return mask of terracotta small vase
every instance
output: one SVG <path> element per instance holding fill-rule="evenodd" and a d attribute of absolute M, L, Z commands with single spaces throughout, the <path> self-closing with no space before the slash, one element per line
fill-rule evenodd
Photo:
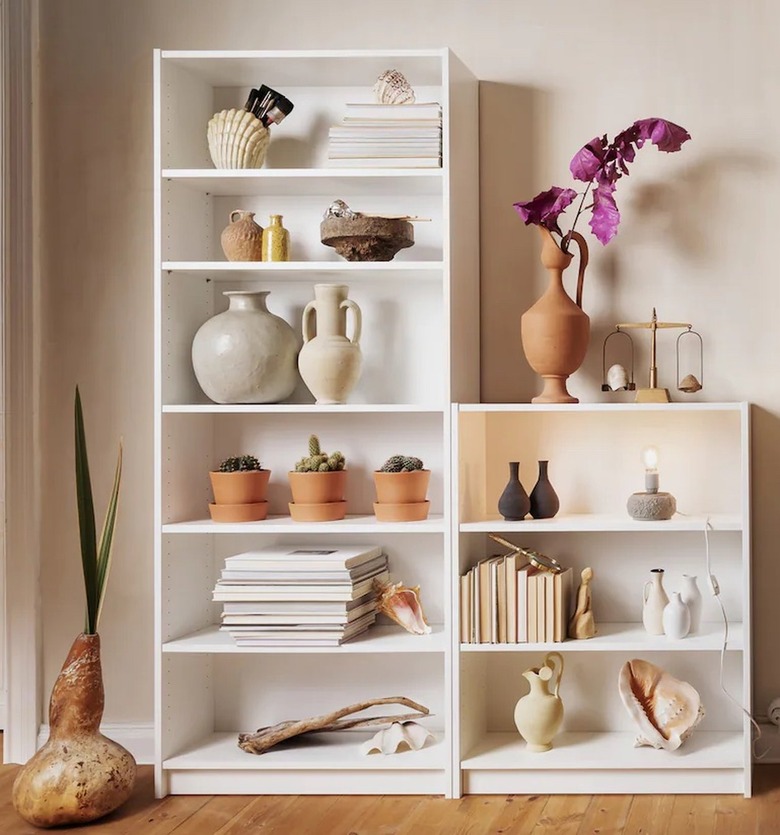
<path fill-rule="evenodd" d="M 209 475 L 216 505 L 241 505 L 265 502 L 271 471 L 262 469 L 261 470 L 229 472 L 210 471 Z"/>
<path fill-rule="evenodd" d="M 530 508 L 530 500 L 519 479 L 519 462 L 509 462 L 510 478 L 499 499 L 498 504 L 499 513 L 503 516 L 506 521 L 522 521 L 529 512 Z"/>
<path fill-rule="evenodd" d="M 220 240 L 223 251 L 228 261 L 261 261 L 263 249 L 262 245 L 263 235 L 263 229 L 253 220 L 255 213 L 248 211 L 238 209 L 231 211 L 229 225 L 222 231 Z"/>
<path fill-rule="evenodd" d="M 578 243 L 580 255 L 576 302 L 569 297 L 564 288 L 562 274 L 572 261 L 573 255 L 562 251 L 549 231 L 545 227 L 538 226 L 542 241 L 541 261 L 549 273 L 549 284 L 544 294 L 521 318 L 521 333 L 523 349 L 531 368 L 544 379 L 544 388 L 541 394 L 532 399 L 532 403 L 578 403 L 578 399 L 569 394 L 566 387 L 566 379 L 581 366 L 587 352 L 590 333 L 590 319 L 582 310 L 582 294 L 584 274 L 588 261 L 588 250 L 586 242 L 579 233 L 572 233 L 572 239 Z"/>
<path fill-rule="evenodd" d="M 107 815 L 125 802 L 132 792 L 136 777 L 136 763 L 128 750 L 99 733 L 103 713 L 104 699 L 99 634 L 82 634 L 74 641 L 52 690 L 49 708 L 50 735 L 46 743 L 20 770 L 13 785 L 13 804 L 22 818 L 37 827 L 48 827 L 86 823 Z"/>
<path fill-rule="evenodd" d="M 548 477 L 548 461 L 540 461 L 538 462 L 539 470 L 539 477 L 530 495 L 530 515 L 535 519 L 553 518 L 560 509 L 560 501 Z"/>

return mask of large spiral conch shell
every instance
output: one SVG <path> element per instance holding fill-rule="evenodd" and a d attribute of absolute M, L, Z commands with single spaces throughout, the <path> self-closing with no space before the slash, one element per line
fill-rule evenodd
<path fill-rule="evenodd" d="M 704 712 L 698 692 L 688 683 L 678 680 L 662 669 L 651 663 L 640 659 L 634 659 L 622 665 L 618 685 L 621 698 L 631 717 L 637 725 L 640 731 L 635 741 L 635 747 L 646 745 L 670 751 L 677 750 L 703 718 Z"/>
<path fill-rule="evenodd" d="M 427 741 L 434 738 L 433 734 L 425 727 L 413 721 L 393 722 L 389 727 L 381 730 L 361 746 L 361 753 L 366 754 L 377 752 L 385 755 L 398 752 L 406 748 L 413 751 L 417 751 L 424 747 Z"/>
<path fill-rule="evenodd" d="M 378 584 L 377 588 L 378 596 L 377 606 L 378 610 L 388 616 L 410 633 L 419 635 L 428 634 L 432 631 L 425 618 L 419 598 L 420 587 L 406 587 L 400 582 L 396 583 Z"/>
<path fill-rule="evenodd" d="M 215 167 L 219 169 L 256 169 L 262 167 L 270 139 L 270 132 L 257 117 L 245 110 L 230 109 L 221 111 L 215 114 L 208 123 L 207 135 L 210 154 Z"/>
<path fill-rule="evenodd" d="M 374 86 L 374 91 L 378 104 L 411 104 L 415 102 L 415 92 L 403 74 L 399 70 L 389 69 L 380 74 Z"/>

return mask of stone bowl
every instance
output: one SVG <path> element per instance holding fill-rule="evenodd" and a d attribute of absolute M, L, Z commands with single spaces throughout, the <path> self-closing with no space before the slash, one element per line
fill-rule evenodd
<path fill-rule="evenodd" d="M 365 217 L 350 218 L 328 217 L 321 222 L 321 240 L 323 244 L 334 248 L 338 254 L 349 261 L 391 261 L 397 252 L 414 244 L 414 227 L 409 221 L 397 218 Z"/>

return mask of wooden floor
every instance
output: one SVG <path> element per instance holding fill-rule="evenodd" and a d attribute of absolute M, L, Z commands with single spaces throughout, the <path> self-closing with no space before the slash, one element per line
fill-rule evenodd
<path fill-rule="evenodd" d="M 409 835 L 541 835 L 580 835 L 620 833 L 635 835 L 754 835 L 780 835 L 780 766 L 761 766 L 756 769 L 756 796 L 750 800 L 733 796 L 472 796 L 457 801 L 430 797 L 312 797 L 180 796 L 154 800 L 152 767 L 141 766 L 135 794 L 122 810 L 90 826 L 62 830 L 71 833 L 126 835 L 250 835 Z M 42 832 L 19 819 L 11 803 L 11 788 L 18 766 L 0 766 L 0 834 L 5 835 L 30 835 Z"/>

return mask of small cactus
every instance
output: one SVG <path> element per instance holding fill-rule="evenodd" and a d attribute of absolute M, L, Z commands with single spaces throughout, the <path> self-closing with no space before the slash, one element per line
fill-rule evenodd
<path fill-rule="evenodd" d="M 257 471 L 262 469 L 261 463 L 256 457 L 249 455 L 238 456 L 230 457 L 221 462 L 219 467 L 219 471 L 225 473 L 238 472 Z"/>
<path fill-rule="evenodd" d="M 342 453 L 337 451 L 329 455 L 321 451 L 319 440 L 316 435 L 311 435 L 309 441 L 309 455 L 301 459 L 295 464 L 295 472 L 333 472 L 345 469 L 346 462 Z"/>
<path fill-rule="evenodd" d="M 392 455 L 382 466 L 379 471 L 392 473 L 422 470 L 424 467 L 423 461 L 417 457 L 398 455 Z"/>

